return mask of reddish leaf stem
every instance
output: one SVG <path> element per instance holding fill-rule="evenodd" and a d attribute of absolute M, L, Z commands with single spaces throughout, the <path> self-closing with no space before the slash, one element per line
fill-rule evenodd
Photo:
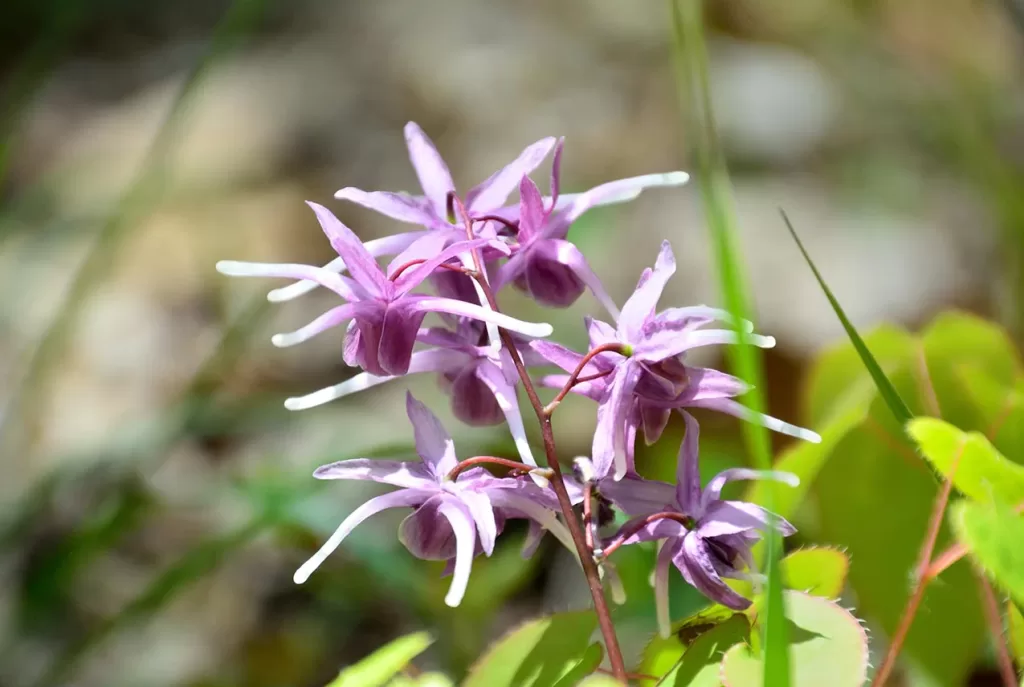
<path fill-rule="evenodd" d="M 586 366 L 598 355 L 608 352 L 614 352 L 625 356 L 629 355 L 628 348 L 625 344 L 615 342 L 600 345 L 589 351 L 580 361 L 563 387 L 555 397 L 543 410 L 545 414 L 549 416 L 576 384 L 581 382 L 580 375 Z M 594 379 L 609 372 L 591 374 L 588 379 Z"/>

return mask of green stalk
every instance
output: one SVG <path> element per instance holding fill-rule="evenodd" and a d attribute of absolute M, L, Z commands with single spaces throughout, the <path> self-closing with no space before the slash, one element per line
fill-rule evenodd
<path fill-rule="evenodd" d="M 670 0 L 674 40 L 674 57 L 685 130 L 695 143 L 696 173 L 706 220 L 710 233 L 725 306 L 738 320 L 747 318 L 750 312 L 748 287 L 737 243 L 737 226 L 731 187 L 723 153 L 717 136 L 711 104 L 707 53 L 703 32 L 703 6 L 701 0 Z M 787 687 L 790 683 L 790 669 L 779 562 L 782 544 L 770 522 L 765 533 L 767 579 L 761 627 L 764 664 L 764 683 L 766 687 Z M 741 344 L 728 349 L 730 365 L 737 375 L 754 386 L 746 397 L 747 404 L 756 412 L 763 412 L 765 407 L 762 364 L 759 350 L 749 344 L 746 333 L 737 328 Z M 770 469 L 772 461 L 770 439 L 766 428 L 752 423 L 743 423 L 744 439 L 756 467 L 763 470 Z M 767 484 L 765 506 L 772 512 L 775 499 L 775 484 Z"/>

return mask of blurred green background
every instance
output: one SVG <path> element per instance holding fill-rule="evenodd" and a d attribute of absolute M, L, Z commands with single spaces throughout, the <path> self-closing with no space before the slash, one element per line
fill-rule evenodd
<path fill-rule="evenodd" d="M 313 686 L 400 633 L 427 628 L 438 640 L 418 663 L 457 676 L 503 631 L 542 612 L 587 607 L 588 594 L 570 556 L 549 540 L 531 561 L 521 561 L 513 527 L 491 560 L 477 559 L 466 602 L 457 611 L 444 606 L 440 567 L 411 558 L 393 535 L 400 515 L 384 514 L 364 524 L 304 587 L 292 584 L 292 571 L 374 486 L 314 483 L 309 474 L 319 464 L 352 456 L 407 456 L 412 438 L 401 399 L 407 387 L 443 418 L 462 454 L 514 454 L 505 430 L 458 426 L 434 378 L 412 378 L 297 415 L 282 400 L 344 379 L 340 330 L 292 350 L 275 350 L 268 340 L 329 308 L 331 297 L 318 293 L 279 307 L 265 303 L 269 281 L 228 281 L 212 269 L 218 258 L 325 263 L 331 253 L 303 199 L 324 202 L 366 239 L 403 228 L 330 197 L 339 187 L 414 189 L 400 128 L 414 119 L 433 137 L 464 190 L 544 135 L 566 135 L 563 190 L 576 191 L 611 179 L 690 166 L 670 61 L 669 12 L 664 2 L 611 0 L 495 2 L 200 0 L 140 3 L 126 0 L 5 0 L 0 15 L 0 686 Z M 862 331 L 891 323 L 868 340 L 910 388 L 922 363 L 935 382 L 943 416 L 965 429 L 997 429 L 996 446 L 1021 462 L 1019 348 L 1024 320 L 1024 129 L 1024 7 L 1016 0 L 714 1 L 707 5 L 711 92 L 730 168 L 759 329 L 780 341 L 765 361 L 771 413 L 821 431 L 843 425 L 822 455 L 829 461 L 793 516 L 801 530 L 788 547 L 815 542 L 847 547 L 853 560 L 846 602 L 867 620 L 879 652 L 902 606 L 935 485 L 921 463 L 911 470 L 887 438 L 884 411 L 851 417 L 843 413 L 872 399 L 853 354 L 821 351 L 843 340 L 843 332 L 777 216 L 784 206 L 846 311 Z M 696 188 L 651 191 L 629 206 L 591 212 L 571 231 L 616 300 L 623 301 L 664 237 L 672 241 L 680 266 L 662 305 L 721 304 Z M 996 684 L 970 569 L 962 562 L 926 598 L 899 679 L 913 685 Z M 616 613 L 624 650 L 634 661 L 655 627 L 647 579 L 651 550 L 619 553 L 630 601 Z M 703 413 L 702 471 L 747 462 L 735 422 Z M 510 312 L 553 322 L 558 340 L 580 349 L 586 341 L 580 318 L 598 310 L 588 295 L 567 311 L 543 312 L 515 294 L 502 295 Z M 594 406 L 571 398 L 555 422 L 563 461 L 589 451 Z M 638 459 L 648 477 L 671 477 L 681 426 Z M 672 613 L 679 618 L 703 602 L 679 582 Z M 948 315 L 917 336 L 937 314 L 955 307 L 998 324 Z M 928 412 L 930 398 L 908 392 Z"/>

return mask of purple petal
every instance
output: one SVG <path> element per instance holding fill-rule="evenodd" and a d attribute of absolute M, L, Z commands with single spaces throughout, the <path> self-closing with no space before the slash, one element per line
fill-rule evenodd
<path fill-rule="evenodd" d="M 455 191 L 455 186 L 447 166 L 431 140 L 415 122 L 407 122 L 404 132 L 410 159 L 426 197 L 439 217 L 446 216 L 446 207 L 447 193 Z"/>
<path fill-rule="evenodd" d="M 720 497 L 721 491 L 725 484 L 731 481 L 746 480 L 770 480 L 779 481 L 794 487 L 799 484 L 799 478 L 791 473 L 779 471 L 763 471 L 744 468 L 730 468 L 719 473 L 709 481 L 701 496 L 701 511 L 706 510 L 712 502 L 717 501 Z"/>
<path fill-rule="evenodd" d="M 585 258 L 575 245 L 565 240 L 559 239 L 552 239 L 541 244 L 537 247 L 552 259 L 569 268 L 576 277 L 590 290 L 601 305 L 606 309 L 613 319 L 617 319 L 619 315 L 619 310 L 606 291 L 598 276 L 592 270 Z"/>
<path fill-rule="evenodd" d="M 649 446 L 653 444 L 659 439 L 668 423 L 671 413 L 670 409 L 655 407 L 649 404 L 644 404 L 640 403 L 640 411 L 642 420 L 645 442 Z"/>
<path fill-rule="evenodd" d="M 552 326 L 546 323 L 527 323 L 504 314 L 495 312 L 479 305 L 451 299 L 423 296 L 417 296 L 414 301 L 407 297 L 413 304 L 415 308 L 423 312 L 442 312 L 474 319 L 490 323 L 502 328 L 536 338 L 544 338 L 552 334 Z"/>
<path fill-rule="evenodd" d="M 702 518 L 698 530 L 701 537 L 709 538 L 741 533 L 753 530 L 764 531 L 771 522 L 780 534 L 787 537 L 797 530 L 784 519 L 774 515 L 757 505 L 739 501 L 714 501 L 709 507 Z"/>
<path fill-rule="evenodd" d="M 570 373 L 576 368 L 583 359 L 583 355 L 569 349 L 557 343 L 549 341 L 531 341 L 529 345 L 532 350 L 551 363 Z M 587 375 L 596 373 L 600 371 L 593 363 L 588 363 L 581 374 Z"/>
<path fill-rule="evenodd" d="M 476 213 L 487 213 L 504 205 L 509 195 L 522 178 L 538 167 L 557 142 L 552 136 L 540 140 L 525 148 L 515 160 L 466 193 L 466 204 L 468 209 Z"/>
<path fill-rule="evenodd" d="M 559 260 L 558 248 L 549 241 L 541 240 L 525 252 L 525 266 L 516 285 L 539 303 L 548 307 L 563 308 L 571 306 L 585 291 L 586 285 L 573 271 L 570 267 Z"/>
<path fill-rule="evenodd" d="M 369 253 L 373 256 L 391 255 L 402 251 L 426 232 L 418 231 L 397 234 L 367 241 L 364 245 Z M 289 301 L 313 290 L 318 286 L 317 282 L 304 280 L 270 291 L 267 296 L 268 300 L 272 302 L 282 302 Z M 337 273 L 342 272 L 347 269 L 343 259 L 339 256 L 325 265 L 322 269 Z"/>
<path fill-rule="evenodd" d="M 627 360 L 618 366 L 612 376 L 607 399 L 598 407 L 598 420 L 593 442 L 592 455 L 599 477 L 603 477 L 613 470 L 616 481 L 624 477 L 628 469 L 626 454 L 626 423 L 630 416 L 630 406 L 634 401 L 633 392 L 641 372 L 638 366 Z"/>
<path fill-rule="evenodd" d="M 665 309 L 657 315 L 657 319 L 678 330 L 695 329 L 715 321 L 719 321 L 734 325 L 737 320 L 726 310 L 700 305 Z M 747 320 L 742 320 L 742 329 L 748 333 L 753 333 L 753 323 Z"/>
<path fill-rule="evenodd" d="M 398 277 L 395 283 L 396 291 L 400 294 L 406 293 L 417 286 L 434 272 L 442 264 L 451 260 L 459 255 L 481 247 L 487 246 L 508 252 L 508 247 L 503 242 L 486 239 L 475 239 L 471 241 L 463 241 L 451 244 L 423 263 L 409 270 Z"/>
<path fill-rule="evenodd" d="M 607 323 L 587 316 L 584 321 L 587 329 L 591 348 L 595 348 L 603 344 L 617 342 L 618 338 L 614 327 Z"/>
<path fill-rule="evenodd" d="M 385 373 L 393 375 L 407 375 L 411 362 L 411 358 L 417 334 L 425 314 L 409 304 L 397 300 L 386 309 L 380 332 L 380 339 L 378 343 L 377 359 L 379 366 Z M 377 370 L 367 369 L 373 373 Z"/>
<path fill-rule="evenodd" d="M 528 265 L 528 259 L 530 251 L 523 248 L 497 269 L 492 280 L 492 288 L 496 291 L 500 290 L 505 285 L 516 282 L 523 274 Z"/>
<path fill-rule="evenodd" d="M 748 422 L 760 425 L 779 433 L 815 443 L 821 443 L 821 436 L 810 430 L 793 425 L 767 415 L 756 412 L 729 398 L 708 398 L 687 402 L 687 406 L 704 408 L 722 412 Z"/>
<path fill-rule="evenodd" d="M 337 384 L 300 397 L 287 398 L 284 405 L 287 409 L 295 411 L 308 409 L 373 387 L 396 378 L 390 375 L 379 376 L 364 372 Z M 459 351 L 443 349 L 434 349 L 413 352 L 407 374 L 427 372 L 440 372 L 461 366 L 467 362 L 467 356 Z"/>
<path fill-rule="evenodd" d="M 594 380 L 575 384 L 570 391 L 575 394 L 584 396 L 599 403 L 607 393 L 607 377 L 602 377 Z M 541 377 L 538 381 L 539 385 L 545 387 L 559 389 L 563 388 L 569 380 L 570 376 L 567 374 L 563 375 L 548 375 Z"/>
<path fill-rule="evenodd" d="M 645 525 L 625 539 L 624 545 L 630 545 L 643 542 L 656 541 L 664 539 L 682 538 L 687 532 L 686 527 L 676 520 L 665 518 L 660 518 Z M 623 524 L 614 538 L 628 532 L 632 532 L 638 526 L 645 521 L 647 517 L 636 517 Z"/>
<path fill-rule="evenodd" d="M 372 459 L 349 459 L 324 465 L 317 468 L 312 475 L 317 479 L 326 480 L 357 480 L 372 481 L 410 489 L 428 489 L 436 488 L 436 481 L 430 471 L 425 468 L 422 463 Z"/>
<path fill-rule="evenodd" d="M 698 517 L 701 509 L 701 489 L 698 457 L 699 447 L 699 426 L 695 418 L 685 411 L 681 411 L 685 421 L 685 436 L 681 445 L 677 461 L 677 477 L 676 498 L 682 511 L 692 516 Z"/>
<path fill-rule="evenodd" d="M 450 390 L 453 412 L 458 419 L 471 426 L 489 426 L 501 423 L 504 418 L 502 411 L 492 392 L 488 387 L 477 375 L 478 364 L 469 364 L 456 373 Z"/>
<path fill-rule="evenodd" d="M 387 279 L 374 258 L 368 251 L 357 236 L 325 207 L 310 201 L 306 203 L 313 209 L 322 228 L 336 252 L 342 257 L 352 277 L 364 288 L 373 295 L 379 295 L 384 292 L 388 284 Z"/>
<path fill-rule="evenodd" d="M 274 277 L 306 280 L 329 289 L 348 301 L 356 301 L 362 298 L 363 289 L 349 279 L 323 268 L 298 264 L 281 264 L 259 263 L 223 260 L 216 264 L 217 271 L 228 276 L 259 277 Z"/>
<path fill-rule="evenodd" d="M 643 327 L 638 339 L 635 340 L 634 355 L 641 360 L 656 362 L 673 357 L 694 348 L 711 345 L 736 344 L 740 342 L 739 335 L 733 330 L 702 330 L 679 332 L 667 327 L 661 327 L 655 322 Z M 754 334 L 748 334 L 746 338 L 747 342 L 760 348 L 773 348 L 776 342 L 773 337 Z"/>
<path fill-rule="evenodd" d="M 310 323 L 293 332 L 275 334 L 271 340 L 274 345 L 281 348 L 293 346 L 306 341 L 313 337 L 354 317 L 358 317 L 374 308 L 366 303 L 350 303 L 335 307 L 318 317 Z"/>
<path fill-rule="evenodd" d="M 521 459 L 526 464 L 532 466 L 537 465 L 530 448 L 523 421 L 519 408 L 515 386 L 507 380 L 503 370 L 490 360 L 479 364 L 476 369 L 475 373 L 480 382 L 487 386 L 493 399 L 497 404 L 505 418 Z"/>
<path fill-rule="evenodd" d="M 558 203 L 560 188 L 560 183 L 561 161 L 564 144 L 564 137 L 560 137 L 555 146 L 552 165 L 550 185 L 551 200 L 548 212 L 553 212 Z"/>
<path fill-rule="evenodd" d="M 701 538 L 694 533 L 691 533 L 683 539 L 683 547 L 674 558 L 674 562 L 686 580 L 710 600 L 724 605 L 734 610 L 741 611 L 749 607 L 751 602 L 738 594 L 724 583 L 714 566 L 711 553 Z"/>
<path fill-rule="evenodd" d="M 537 235 L 545 220 L 546 215 L 542 197 L 535 183 L 527 176 L 523 176 L 519 184 L 520 194 L 520 208 L 519 237 L 520 243 L 525 243 Z"/>
<path fill-rule="evenodd" d="M 492 506 L 504 510 L 508 509 L 536 522 L 542 527 L 552 533 L 573 555 L 578 557 L 574 543 L 568 529 L 558 518 L 546 499 L 532 498 L 526 495 L 533 492 L 516 490 L 497 489 L 489 493 Z M 538 491 L 546 491 L 533 487 Z"/>
<path fill-rule="evenodd" d="M 490 556 L 493 552 L 498 530 L 494 511 L 488 496 L 484 493 L 474 491 L 470 489 L 463 489 L 458 493 L 458 498 L 470 513 L 474 523 L 479 540 L 485 555 Z"/>
<path fill-rule="evenodd" d="M 629 298 L 624 305 L 618 323 L 617 332 L 620 339 L 636 344 L 641 343 L 641 333 L 644 326 L 654 314 L 659 299 L 669 278 L 674 274 L 676 267 L 674 256 L 668 241 L 663 241 L 654 268 L 649 275 Z"/>
<path fill-rule="evenodd" d="M 380 191 L 369 192 L 353 187 L 345 187 L 334 194 L 335 199 L 350 201 L 396 220 L 419 225 L 432 229 L 439 229 L 451 226 L 435 210 L 431 203 L 426 198 L 413 196 L 403 193 Z"/>
<path fill-rule="evenodd" d="M 649 188 L 682 185 L 688 181 L 689 175 L 683 172 L 643 175 L 604 183 L 583 193 L 562 196 L 557 204 L 558 208 L 563 206 L 569 225 L 588 210 L 597 206 L 626 202 L 633 200 L 641 194 L 644 189 Z"/>
<path fill-rule="evenodd" d="M 455 468 L 458 462 L 455 452 L 454 442 L 435 415 L 407 391 L 406 407 L 409 418 L 413 425 L 417 452 L 436 478 L 441 479 Z"/>
<path fill-rule="evenodd" d="M 532 557 L 542 541 L 545 530 L 536 521 L 530 521 L 521 552 L 522 559 L 528 559 Z"/>
<path fill-rule="evenodd" d="M 447 560 L 456 554 L 456 548 L 454 533 L 447 519 L 439 514 L 440 507 L 446 500 L 457 500 L 453 496 L 445 492 L 435 492 L 433 496 L 403 520 L 399 528 L 399 541 L 415 556 L 423 560 Z"/>
<path fill-rule="evenodd" d="M 388 266 L 386 272 L 389 279 L 393 279 L 395 270 L 412 262 L 431 258 L 437 255 L 453 237 L 454 232 L 438 230 L 436 231 L 422 232 L 423 235 L 394 257 Z"/>
<path fill-rule="evenodd" d="M 702 400 L 716 398 L 729 398 L 742 395 L 751 389 L 750 385 L 737 377 L 709 368 L 687 367 L 689 382 L 688 395 L 691 400 Z"/>
<path fill-rule="evenodd" d="M 418 506 L 428 499 L 436 492 L 419 490 L 405 489 L 372 498 L 365 502 L 348 516 L 320 549 L 295 572 L 293 580 L 297 584 L 303 584 L 326 558 L 337 548 L 353 529 L 366 519 L 375 514 L 389 508 Z"/>
<path fill-rule="evenodd" d="M 358 335 L 350 333 L 345 343 L 344 355 L 346 363 L 350 365 L 354 363 L 372 374 L 380 376 L 387 376 L 395 373 L 381 367 L 378 357 L 385 316 L 387 308 L 376 301 L 372 301 L 379 307 L 365 309 L 356 313 L 355 318 L 355 323 Z"/>
<path fill-rule="evenodd" d="M 467 588 L 476 547 L 477 538 L 472 515 L 466 506 L 461 501 L 454 499 L 446 499 L 441 504 L 439 508 L 440 513 L 447 519 L 454 533 L 456 544 L 455 564 L 451 584 L 444 602 L 451 607 L 457 607 L 461 602 Z"/>
<path fill-rule="evenodd" d="M 663 639 L 667 639 L 671 633 L 671 627 L 669 601 L 669 569 L 674 557 L 678 554 L 682 541 L 674 540 L 662 544 L 658 551 L 654 574 L 654 592 L 656 608 L 657 623 L 659 634 Z"/>

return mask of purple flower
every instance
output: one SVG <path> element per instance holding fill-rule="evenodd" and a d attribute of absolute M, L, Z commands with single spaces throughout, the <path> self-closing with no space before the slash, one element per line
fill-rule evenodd
<path fill-rule="evenodd" d="M 419 342 L 434 347 L 412 353 L 407 374 L 432 372 L 439 373 L 450 394 L 454 414 L 462 421 L 474 426 L 498 424 L 504 420 L 508 425 L 522 460 L 528 465 L 536 466 L 527 438 L 516 395 L 518 375 L 507 352 L 499 346 L 490 345 L 483 325 L 475 320 L 459 318 L 454 331 L 441 328 L 421 329 L 416 337 Z M 291 410 L 305 410 L 392 380 L 396 376 L 378 376 L 364 371 L 340 383 L 303 396 L 286 399 L 285 406 Z M 527 365 L 543 364 L 543 360 L 527 347 L 521 345 L 521 353 Z"/>
<path fill-rule="evenodd" d="M 409 293 L 439 267 L 472 248 L 488 245 L 499 250 L 506 249 L 503 243 L 486 239 L 460 242 L 440 248 L 447 241 L 444 236 L 420 238 L 394 259 L 385 273 L 351 230 L 343 224 L 326 208 L 315 203 L 309 203 L 334 248 L 344 260 L 352 277 L 340 275 L 325 269 L 306 265 L 249 263 L 222 261 L 217 264 L 218 271 L 233 276 L 263 276 L 312 280 L 332 290 L 346 301 L 295 332 L 275 335 L 271 341 L 280 348 L 295 345 L 348 320 L 353 320 L 344 347 L 345 361 L 351 365 L 358 365 L 374 375 L 398 375 L 407 373 L 419 326 L 427 312 L 447 313 L 480 320 L 530 336 L 548 336 L 551 332 L 551 325 L 526 323 L 477 305 L 459 300 Z"/>
<path fill-rule="evenodd" d="M 320 479 L 366 480 L 397 486 L 398 490 L 372 498 L 351 513 L 318 551 L 295 572 L 294 581 L 301 585 L 341 543 L 353 529 L 370 516 L 390 508 L 413 508 L 414 512 L 401 523 L 398 537 L 410 552 L 421 559 L 452 561 L 453 579 L 445 600 L 449 606 L 458 606 L 467 587 L 473 559 L 480 551 L 489 556 L 507 518 L 528 518 L 536 532 L 546 528 L 571 547 L 571 538 L 556 517 L 557 502 L 553 494 L 522 478 L 497 478 L 482 468 L 470 468 L 452 479 L 448 476 L 458 465 L 453 442 L 436 417 L 411 395 L 407 395 L 407 411 L 414 428 L 416 449 L 422 461 L 408 462 L 367 459 L 353 459 L 322 466 L 313 475 Z"/>
<path fill-rule="evenodd" d="M 618 317 L 618 309 L 578 248 L 566 239 L 570 226 L 586 211 L 596 206 L 633 199 L 648 187 L 680 185 L 688 180 L 688 175 L 680 172 L 631 178 L 606 183 L 581 194 L 570 196 L 560 204 L 559 194 L 561 153 L 564 139 L 560 139 L 555 150 L 552 172 L 550 201 L 546 203 L 533 181 L 524 176 L 520 184 L 517 243 L 513 257 L 499 269 L 495 279 L 496 288 L 510 282 L 541 303 L 553 307 L 569 307 L 588 287 L 613 318 Z"/>
<path fill-rule="evenodd" d="M 672 408 L 701 407 L 721 411 L 786 434 L 815 442 L 821 441 L 816 433 L 752 411 L 732 399 L 749 390 L 749 386 L 737 378 L 714 370 L 686 366 L 681 358 L 685 352 L 700 346 L 738 343 L 739 335 L 734 330 L 701 328 L 717 320 L 732 323 L 733 319 L 728 312 L 704 306 L 671 308 L 656 314 L 657 303 L 668 279 L 675 272 L 675 260 L 668 242 L 664 242 L 654 268 L 645 270 L 635 291 L 626 302 L 615 327 L 597 320 L 587 320 L 591 351 L 602 345 L 619 346 L 620 352 L 607 351 L 594 356 L 583 369 L 582 375 L 591 379 L 574 387 L 572 391 L 598 401 L 598 422 L 593 441 L 592 456 L 598 476 L 603 476 L 613 471 L 616 479 L 621 479 L 631 469 L 633 449 L 638 428 L 642 425 L 648 444 L 660 437 Z M 535 341 L 530 344 L 540 355 L 568 372 L 573 372 L 584 357 L 553 342 Z M 765 349 L 775 345 L 774 338 L 753 334 L 750 322 L 742 322 L 749 342 Z M 551 375 L 540 381 L 544 386 L 561 387 L 569 380 L 567 375 Z"/>
<path fill-rule="evenodd" d="M 764 472 L 740 468 L 728 469 L 713 477 L 702 491 L 698 467 L 698 424 L 692 416 L 684 412 L 686 432 L 680 451 L 677 469 L 677 481 L 672 500 L 663 507 L 662 512 L 677 514 L 679 519 L 640 517 L 625 523 L 620 531 L 626 545 L 646 541 L 661 541 L 655 568 L 655 591 L 659 628 L 663 636 L 668 636 L 668 565 L 674 564 L 686 581 L 712 600 L 735 610 L 743 610 L 751 604 L 726 584 L 723 579 L 750 579 L 754 566 L 750 547 L 761 538 L 765 528 L 771 526 L 784 537 L 796 532 L 790 523 L 754 504 L 720 499 L 721 490 L 727 482 L 735 480 L 774 479 L 796 487 L 798 480 L 794 474 L 779 472 Z"/>

